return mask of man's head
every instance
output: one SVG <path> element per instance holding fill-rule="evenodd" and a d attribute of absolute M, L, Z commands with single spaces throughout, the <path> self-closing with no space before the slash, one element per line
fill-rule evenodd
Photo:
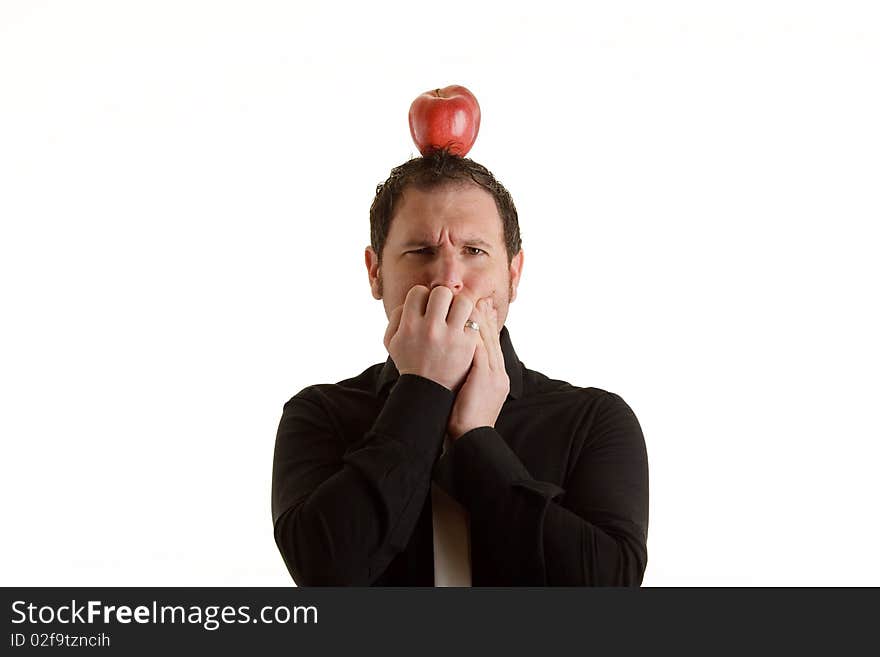
<path fill-rule="evenodd" d="M 510 194 L 485 167 L 471 160 L 440 151 L 428 156 L 415 158 L 393 169 L 388 179 L 377 187 L 377 193 L 370 210 L 371 244 L 365 251 L 365 259 L 374 298 L 383 300 L 386 315 L 403 302 L 409 289 L 416 285 L 424 285 L 430 289 L 440 285 L 448 286 L 455 295 L 465 294 L 475 302 L 482 297 L 492 297 L 497 308 L 499 327 L 506 321 L 509 303 L 514 300 L 522 269 L 523 258 L 517 213 Z"/>

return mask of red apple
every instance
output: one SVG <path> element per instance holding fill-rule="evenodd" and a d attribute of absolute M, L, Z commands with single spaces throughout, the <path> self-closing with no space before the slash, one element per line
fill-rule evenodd
<path fill-rule="evenodd" d="M 414 100 L 409 111 L 409 124 L 412 137 L 420 153 L 424 156 L 432 151 L 447 148 L 453 154 L 464 157 L 473 145 L 479 130 L 481 113 L 476 97 L 465 87 L 458 85 L 451 85 L 422 93 Z"/>

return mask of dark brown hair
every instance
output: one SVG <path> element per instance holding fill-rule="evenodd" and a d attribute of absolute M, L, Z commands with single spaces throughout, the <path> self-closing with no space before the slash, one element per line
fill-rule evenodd
<path fill-rule="evenodd" d="M 451 154 L 446 149 L 434 151 L 423 157 L 416 157 L 393 169 L 386 181 L 377 186 L 376 195 L 370 208 L 371 245 L 381 262 L 383 249 L 389 233 L 395 206 L 405 188 L 411 185 L 424 191 L 452 183 L 475 183 L 490 193 L 494 198 L 502 223 L 506 249 L 509 263 L 521 248 L 521 239 L 516 208 L 510 194 L 486 167 L 470 159 Z"/>

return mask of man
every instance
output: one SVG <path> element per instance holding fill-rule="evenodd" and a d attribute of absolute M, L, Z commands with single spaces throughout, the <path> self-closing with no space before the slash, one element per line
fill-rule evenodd
<path fill-rule="evenodd" d="M 648 475 L 645 442 L 636 416 L 620 396 L 600 389 L 576 387 L 527 368 L 515 354 L 505 322 L 521 277 L 523 260 L 517 214 L 511 196 L 486 168 L 468 159 L 441 152 L 401 164 L 378 189 L 371 210 L 371 243 L 364 255 L 373 297 L 382 300 L 389 323 L 383 340 L 390 357 L 349 380 L 306 387 L 285 404 L 277 435 L 273 471 L 272 506 L 275 541 L 297 585 L 639 586 L 647 563 Z M 586 292 L 572 287 L 565 295 L 576 305 Z"/>

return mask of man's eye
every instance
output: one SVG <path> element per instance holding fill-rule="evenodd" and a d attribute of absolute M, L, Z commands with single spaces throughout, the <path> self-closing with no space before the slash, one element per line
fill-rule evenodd
<path fill-rule="evenodd" d="M 465 250 L 471 255 L 479 256 L 480 255 L 489 255 L 485 251 L 479 248 L 475 247 L 465 247 Z M 433 252 L 431 248 L 426 247 L 417 250 L 409 251 L 408 253 L 423 255 L 429 255 Z"/>

